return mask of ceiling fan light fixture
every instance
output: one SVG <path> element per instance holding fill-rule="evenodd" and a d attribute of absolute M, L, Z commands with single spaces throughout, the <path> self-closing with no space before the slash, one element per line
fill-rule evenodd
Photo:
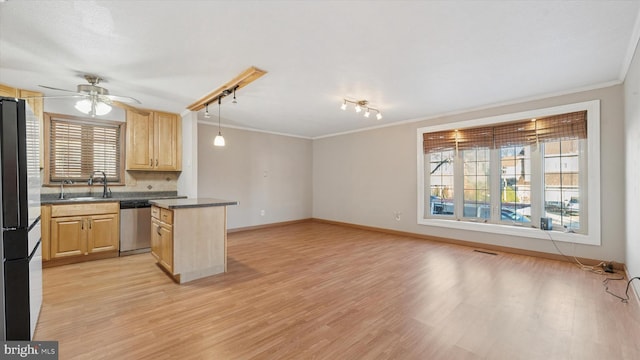
<path fill-rule="evenodd" d="M 378 120 L 381 120 L 383 117 L 381 113 L 379 111 L 376 116 L 377 121 Z"/>
<path fill-rule="evenodd" d="M 77 101 L 75 105 L 76 110 L 77 110 L 85 114 L 89 114 L 90 113 L 92 108 L 92 104 L 91 100 L 87 99 L 84 99 Z"/>
<path fill-rule="evenodd" d="M 341 110 L 345 111 L 347 108 L 347 104 L 346 99 L 343 104 L 342 104 L 340 108 L 341 108 Z"/>
<path fill-rule="evenodd" d="M 99 101 L 97 101 L 95 107 L 95 115 L 101 116 L 104 115 L 108 114 L 112 109 L 113 108 L 109 105 L 103 102 Z"/>
<path fill-rule="evenodd" d="M 365 119 L 366 118 L 369 118 L 370 114 L 369 108 L 367 108 L 364 114 Z"/>

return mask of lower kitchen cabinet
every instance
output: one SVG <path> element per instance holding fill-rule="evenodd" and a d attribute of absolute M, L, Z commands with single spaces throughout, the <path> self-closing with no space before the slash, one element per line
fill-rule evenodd
<path fill-rule="evenodd" d="M 52 205 L 45 205 L 42 212 L 43 230 L 42 234 L 43 250 L 43 261 L 69 263 L 107 257 L 118 256 L 119 244 L 119 205 L 116 201 L 106 203 L 95 203 Z"/>
<path fill-rule="evenodd" d="M 173 280 L 181 284 L 205 277 L 226 272 L 226 205 L 235 203 L 208 199 L 197 202 L 198 206 L 189 206 L 198 199 L 169 199 L 167 200 L 152 200 L 151 217 L 151 243 L 152 253 L 159 267 L 171 276 Z"/>
<path fill-rule="evenodd" d="M 158 263 L 166 269 L 169 273 L 173 274 L 173 227 L 171 223 L 160 220 L 159 216 L 155 217 L 154 215 L 160 213 L 160 209 L 156 207 L 157 211 L 152 210 L 151 233 L 151 249 L 152 255 L 156 258 Z M 165 211 L 171 211 L 169 210 L 161 209 Z"/>

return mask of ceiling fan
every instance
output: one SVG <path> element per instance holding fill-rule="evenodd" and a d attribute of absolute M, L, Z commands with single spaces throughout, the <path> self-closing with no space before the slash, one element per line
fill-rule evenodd
<path fill-rule="evenodd" d="M 77 85 L 77 90 L 75 91 L 40 85 L 39 86 L 48 89 L 72 93 L 75 95 L 55 96 L 43 96 L 43 98 L 55 98 L 70 97 L 83 98 L 75 104 L 75 108 L 80 112 L 91 115 L 92 117 L 104 115 L 110 112 L 112 104 L 121 105 L 118 103 L 134 103 L 141 104 L 140 101 L 132 97 L 115 95 L 111 95 L 107 89 L 98 85 L 102 79 L 100 76 L 86 74 L 84 77 L 89 84 L 81 84 Z"/>

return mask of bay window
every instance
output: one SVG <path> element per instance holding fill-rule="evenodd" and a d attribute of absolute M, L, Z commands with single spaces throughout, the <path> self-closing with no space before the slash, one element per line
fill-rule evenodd
<path fill-rule="evenodd" d="M 418 223 L 422 224 L 467 229 L 537 238 L 549 238 L 539 229 L 541 217 L 552 218 L 554 240 L 593 244 L 600 244 L 599 178 L 599 101 L 582 103 L 418 129 L 418 176 L 419 210 Z"/>

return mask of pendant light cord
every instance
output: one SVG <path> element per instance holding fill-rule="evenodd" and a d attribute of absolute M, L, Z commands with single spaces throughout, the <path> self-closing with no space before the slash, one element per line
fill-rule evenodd
<path fill-rule="evenodd" d="M 221 97 L 218 97 L 219 113 L 218 112 L 219 128 L 219 134 L 221 134 L 221 119 L 220 114 L 221 110 L 220 112 L 221 106 Z"/>

